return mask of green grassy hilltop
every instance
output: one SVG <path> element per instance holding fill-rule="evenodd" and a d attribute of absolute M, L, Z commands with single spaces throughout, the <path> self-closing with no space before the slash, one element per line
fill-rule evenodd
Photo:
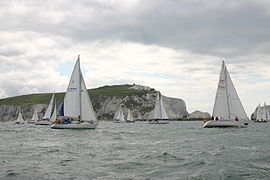
<path fill-rule="evenodd" d="M 145 90 L 141 91 L 143 90 L 128 89 L 134 85 L 130 85 L 126 84 L 127 85 L 119 85 L 105 86 L 93 89 L 88 90 L 89 94 L 92 95 L 117 96 L 139 95 L 138 96 L 145 94 L 150 91 Z M 32 94 L 19 96 L 11 97 L 3 99 L 0 99 L 0 105 L 17 105 L 21 106 L 37 104 L 48 104 L 52 95 L 52 93 L 41 93 L 39 94 Z M 57 101 L 63 101 L 65 93 L 61 92 L 62 93 L 55 93 Z M 155 90 L 150 90 L 153 91 Z"/>

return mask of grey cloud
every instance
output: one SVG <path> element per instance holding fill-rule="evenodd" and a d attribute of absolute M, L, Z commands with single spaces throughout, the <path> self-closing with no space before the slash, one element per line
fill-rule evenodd
<path fill-rule="evenodd" d="M 106 41 L 123 41 L 136 42 L 146 44 L 155 44 L 161 46 L 177 49 L 185 49 L 193 53 L 211 55 L 231 58 L 235 56 L 241 56 L 254 53 L 268 53 L 270 45 L 270 24 L 268 11 L 269 6 L 261 2 L 245 1 L 240 1 L 236 2 L 232 0 L 226 1 L 189 1 L 185 0 L 179 1 L 168 1 L 158 0 L 142 1 L 128 10 L 123 9 L 119 3 L 108 3 L 97 1 L 88 1 L 84 0 L 73 2 L 60 1 L 43 3 L 28 0 L 23 6 L 26 10 L 22 12 L 14 13 L 10 10 L 5 14 L 11 17 L 10 21 L 4 21 L 3 15 L 1 19 L 6 24 L 0 28 L 3 30 L 18 31 L 26 30 L 44 33 L 44 34 L 59 35 L 79 42 Z"/>

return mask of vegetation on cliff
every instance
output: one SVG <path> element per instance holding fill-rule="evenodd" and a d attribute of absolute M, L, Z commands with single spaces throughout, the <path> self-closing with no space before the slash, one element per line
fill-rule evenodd
<path fill-rule="evenodd" d="M 100 95 L 107 96 L 128 96 L 132 95 L 141 96 L 146 94 L 150 91 L 148 90 L 143 90 L 129 89 L 134 85 L 130 85 L 126 84 L 127 85 L 119 85 L 105 86 L 93 89 L 88 90 L 90 96 Z M 32 94 L 19 96 L 11 97 L 3 99 L 0 99 L 0 105 L 14 105 L 23 106 L 37 104 L 48 104 L 52 95 L 52 93 L 41 93 L 39 94 Z M 57 101 L 59 102 L 63 101 L 64 97 L 64 93 L 65 92 L 55 93 Z M 152 92 L 155 90 L 151 90 Z"/>

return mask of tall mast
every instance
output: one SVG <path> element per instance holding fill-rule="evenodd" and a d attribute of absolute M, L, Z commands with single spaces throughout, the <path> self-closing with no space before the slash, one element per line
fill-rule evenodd
<path fill-rule="evenodd" d="M 78 59 L 79 69 L 80 74 L 79 72 L 79 98 L 80 96 L 79 101 L 79 105 L 80 119 L 81 121 L 82 116 L 81 118 L 82 113 L 81 104 L 81 81 L 82 73 L 80 67 L 80 55 L 78 55 Z"/>
<path fill-rule="evenodd" d="M 161 107 L 161 93 L 159 91 L 159 102 L 160 114 L 161 120 L 162 118 L 162 113 L 161 110 L 162 112 Z"/>
<path fill-rule="evenodd" d="M 227 70 L 224 60 L 223 62 L 225 77 L 225 86 L 226 90 L 225 88 L 226 92 L 227 101 L 228 109 L 229 119 L 231 119 L 230 107 L 229 100 L 228 88 L 227 85 L 228 87 L 227 78 Z"/>

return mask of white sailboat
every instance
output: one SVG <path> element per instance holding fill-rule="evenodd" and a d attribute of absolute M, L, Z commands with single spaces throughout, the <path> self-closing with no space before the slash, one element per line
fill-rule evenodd
<path fill-rule="evenodd" d="M 38 113 L 36 109 L 35 110 L 31 119 L 31 120 L 28 121 L 28 123 L 36 123 L 38 120 Z"/>
<path fill-rule="evenodd" d="M 160 92 L 158 92 L 156 99 L 154 111 L 154 118 L 148 123 L 153 124 L 168 124 L 169 122 L 168 120 L 169 118 L 165 110 L 163 103 L 162 96 Z"/>
<path fill-rule="evenodd" d="M 140 112 L 138 112 L 137 116 L 137 120 L 142 120 L 142 116 Z"/>
<path fill-rule="evenodd" d="M 127 118 L 126 122 L 129 123 L 134 123 L 135 122 L 132 114 L 129 108 L 128 111 Z"/>
<path fill-rule="evenodd" d="M 268 109 L 266 105 L 266 103 L 264 103 L 263 112 L 264 112 L 263 115 L 264 122 L 268 122 L 270 119 L 270 114 Z"/>
<path fill-rule="evenodd" d="M 268 109 L 265 103 L 264 104 L 263 108 L 262 106 L 261 108 L 260 103 L 258 107 L 257 106 L 256 116 L 256 120 L 253 122 L 264 122 L 264 123 L 268 121 L 270 117 Z"/>
<path fill-rule="evenodd" d="M 117 110 L 116 111 L 113 119 L 115 123 L 125 123 L 126 121 L 124 117 L 123 108 L 122 109 L 123 104 L 120 104 Z"/>
<path fill-rule="evenodd" d="M 90 99 L 82 74 L 80 67 L 80 58 L 78 55 L 78 58 L 72 73 L 64 99 L 64 116 L 58 117 L 58 118 L 55 123 L 51 127 L 51 128 L 56 129 L 94 129 L 98 126 L 98 121 L 92 105 Z"/>
<path fill-rule="evenodd" d="M 20 110 L 16 121 L 14 122 L 17 124 L 24 124 L 24 119 L 21 112 Z"/>
<path fill-rule="evenodd" d="M 50 102 L 42 119 L 43 120 L 37 120 L 36 125 L 50 125 L 53 123 L 50 120 L 53 114 L 54 110 L 56 106 L 55 104 L 56 104 L 55 98 L 55 94 L 54 92 L 51 98 Z"/>
<path fill-rule="evenodd" d="M 230 127 L 247 127 L 249 119 L 242 105 L 235 88 L 231 79 L 228 71 L 224 62 L 223 60 L 222 64 L 219 81 L 213 110 L 212 120 L 208 121 L 205 122 L 203 126 L 205 128 L 212 128 L 217 127 L 221 128 Z"/>

